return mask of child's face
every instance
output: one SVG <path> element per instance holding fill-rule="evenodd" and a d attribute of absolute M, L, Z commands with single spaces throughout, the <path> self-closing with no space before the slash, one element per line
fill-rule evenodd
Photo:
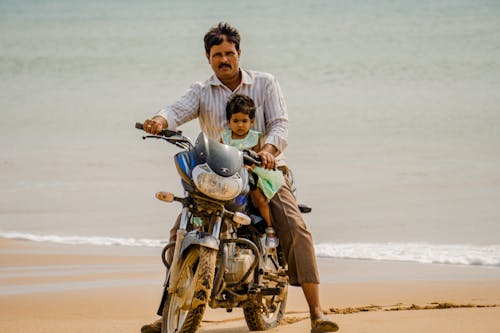
<path fill-rule="evenodd" d="M 250 129 L 253 123 L 253 119 L 250 119 L 249 115 L 248 114 L 240 113 L 233 113 L 228 123 L 233 133 L 233 138 L 243 138 L 246 136 Z"/>

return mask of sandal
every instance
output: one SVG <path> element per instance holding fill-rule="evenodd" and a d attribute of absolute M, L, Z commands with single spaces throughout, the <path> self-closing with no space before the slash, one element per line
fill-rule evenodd
<path fill-rule="evenodd" d="M 311 320 L 311 333 L 319 333 L 330 332 L 334 332 L 338 331 L 339 327 L 336 323 L 330 320 L 326 317 L 321 317 L 315 320 Z"/>

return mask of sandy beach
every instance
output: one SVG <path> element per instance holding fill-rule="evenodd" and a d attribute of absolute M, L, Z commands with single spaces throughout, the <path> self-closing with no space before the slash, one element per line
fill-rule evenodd
<path fill-rule="evenodd" d="M 157 255 L 158 249 L 136 249 L 130 248 L 77 246 L 9 240 L 0 240 L 0 332 L 138 332 L 142 324 L 155 319 L 154 313 L 160 296 L 163 272 Z M 354 261 L 337 261 L 319 259 L 320 268 L 324 283 L 320 286 L 324 311 L 341 326 L 341 332 L 499 332 L 500 326 L 500 273 L 498 268 L 401 263 Z M 240 309 L 227 313 L 221 309 L 208 309 L 199 332 L 223 333 L 248 331 Z M 284 323 L 271 332 L 309 332 L 309 321 L 306 304 L 299 288 L 291 288 Z"/>
<path fill-rule="evenodd" d="M 139 332 L 142 325 L 155 320 L 165 273 L 160 260 L 160 251 L 181 208 L 179 203 L 168 204 L 155 199 L 155 192 L 166 191 L 182 196 L 183 188 L 172 157 L 181 150 L 162 140 L 146 140 L 134 126 L 181 98 L 193 83 L 206 81 L 214 71 L 207 61 L 202 38 L 209 28 L 221 20 L 238 27 L 241 37 L 240 68 L 273 74 L 283 93 L 289 120 L 286 158 L 296 180 L 298 201 L 314 208 L 304 217 L 313 237 L 321 278 L 321 301 L 325 314 L 340 324 L 340 332 L 500 333 L 500 38 L 500 1 L 445 0 L 441 1 L 199 1 L 36 1 L 0 1 L 0 333 Z M 290 287 L 284 323 L 270 332 L 310 332 L 307 306 L 300 288 Z M 241 310 L 207 309 L 200 331 L 214 333 L 248 332 Z M 200 132 L 198 119 L 177 128 L 194 140 Z"/>

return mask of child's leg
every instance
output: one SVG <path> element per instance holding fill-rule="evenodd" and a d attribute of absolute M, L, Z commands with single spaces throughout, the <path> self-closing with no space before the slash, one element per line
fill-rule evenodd
<path fill-rule="evenodd" d="M 267 225 L 266 232 L 266 245 L 271 248 L 276 248 L 279 243 L 276 233 L 272 225 L 269 205 L 267 199 L 261 190 L 258 188 L 251 191 L 252 199 L 255 205 L 259 210 Z"/>
<path fill-rule="evenodd" d="M 258 188 L 255 188 L 257 189 L 251 191 L 252 200 L 254 204 L 258 209 L 260 213 L 266 222 L 266 223 L 268 227 L 272 227 L 271 216 L 270 214 L 270 210 L 268 202 L 265 196 L 262 191 Z"/>

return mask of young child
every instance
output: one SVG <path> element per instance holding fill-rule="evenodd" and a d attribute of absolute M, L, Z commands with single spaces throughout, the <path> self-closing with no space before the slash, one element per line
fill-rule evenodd
<path fill-rule="evenodd" d="M 262 133 L 250 129 L 254 121 L 256 109 L 254 102 L 250 97 L 240 94 L 234 94 L 230 99 L 226 107 L 226 116 L 230 130 L 222 130 L 222 143 L 230 145 L 240 150 L 253 150 L 257 152 L 261 150 Z M 267 225 L 266 232 L 266 245 L 269 247 L 277 247 L 279 242 L 272 224 L 270 210 L 268 202 L 277 192 L 284 183 L 284 178 L 282 172 L 277 170 L 269 170 L 258 166 L 250 167 L 252 172 L 258 176 L 257 186 L 250 190 L 253 203 L 259 210 Z"/>

